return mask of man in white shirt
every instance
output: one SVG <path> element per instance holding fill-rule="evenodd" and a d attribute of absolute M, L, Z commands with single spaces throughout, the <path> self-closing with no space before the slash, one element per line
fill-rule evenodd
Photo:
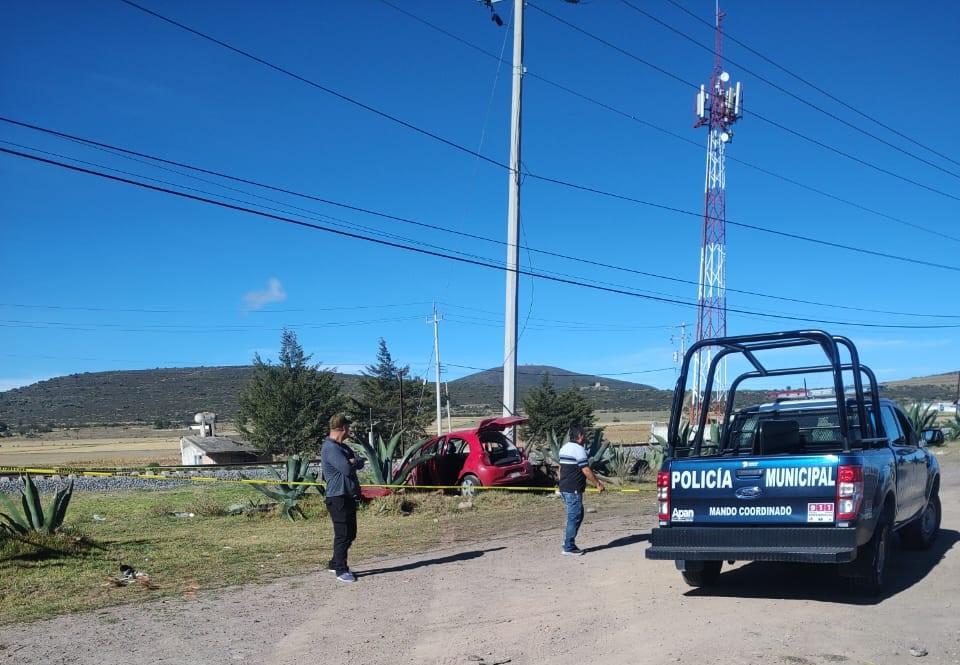
<path fill-rule="evenodd" d="M 564 555 L 579 556 L 585 553 L 576 546 L 575 539 L 583 520 L 584 512 L 582 497 L 588 481 L 601 492 L 606 489 L 589 466 L 584 444 L 586 439 L 586 433 L 583 427 L 575 426 L 570 429 L 568 442 L 563 445 L 559 452 L 559 489 L 565 504 L 567 518 L 562 552 Z"/>

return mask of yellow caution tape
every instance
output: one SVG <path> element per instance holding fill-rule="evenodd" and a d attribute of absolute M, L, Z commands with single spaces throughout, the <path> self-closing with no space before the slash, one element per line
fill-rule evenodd
<path fill-rule="evenodd" d="M 293 486 L 324 487 L 325 483 L 314 481 L 280 481 L 276 479 L 229 479 L 206 476 L 186 476 L 164 475 L 149 473 L 136 473 L 124 474 L 115 472 L 93 471 L 63 467 L 54 468 L 0 467 L 0 474 L 73 475 L 95 477 L 123 477 L 148 480 L 164 480 L 259 485 L 276 485 L 283 484 Z M 429 491 L 446 490 L 464 490 L 461 485 L 419 485 L 397 484 L 361 484 L 360 488 L 380 488 L 384 489 Z M 489 490 L 540 492 L 558 492 L 558 486 L 489 486 L 475 485 L 470 489 L 482 491 Z M 643 488 L 605 488 L 604 492 L 629 493 L 641 493 L 651 490 Z M 597 488 L 589 487 L 586 492 L 598 493 Z"/>

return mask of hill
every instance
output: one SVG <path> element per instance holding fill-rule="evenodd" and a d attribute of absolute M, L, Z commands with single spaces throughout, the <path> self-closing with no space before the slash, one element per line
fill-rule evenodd
<path fill-rule="evenodd" d="M 607 410 L 668 410 L 672 393 L 643 384 L 594 375 L 579 374 L 559 367 L 537 365 L 522 365 L 517 368 L 517 392 L 520 400 L 547 375 L 558 390 L 574 387 L 580 390 L 596 409 Z M 450 382 L 452 410 L 461 415 L 474 415 L 498 411 L 502 394 L 502 368 L 497 367 L 482 371 Z"/>
<path fill-rule="evenodd" d="M 82 425 L 124 423 L 152 423 L 159 419 L 180 423 L 191 422 L 194 414 L 202 410 L 213 411 L 225 420 L 233 420 L 237 411 L 237 395 L 251 376 L 252 366 L 222 366 L 218 367 L 169 368 L 85 373 L 59 377 L 0 393 L 0 420 L 12 425 L 19 424 Z M 669 393 L 645 385 L 593 376 L 580 375 L 560 368 L 543 366 L 523 366 L 518 377 L 520 398 L 547 373 L 558 388 L 580 387 L 597 409 L 662 410 L 669 404 Z M 495 368 L 450 382 L 451 410 L 455 415 L 483 415 L 499 412 L 502 390 L 501 369 Z M 348 395 L 355 392 L 358 380 L 357 375 L 337 374 Z"/>
<path fill-rule="evenodd" d="M 252 366 L 172 368 L 84 373 L 60 377 L 0 393 L 0 420 L 12 425 L 23 424 L 79 425 L 125 423 L 152 423 L 159 419 L 180 423 L 192 422 L 193 414 L 202 410 L 215 411 L 223 420 L 233 420 L 237 411 L 237 395 L 252 373 Z M 584 375 L 553 366 L 526 365 L 518 368 L 518 393 L 520 400 L 547 375 L 557 389 L 576 388 L 599 410 L 618 411 L 665 411 L 669 409 L 671 392 L 643 384 L 593 375 Z M 450 382 L 451 410 L 454 415 L 472 416 L 499 413 L 502 390 L 502 368 L 491 368 Z M 952 400 L 956 398 L 956 372 L 887 382 L 884 396 L 904 400 Z M 347 394 L 355 393 L 358 379 L 357 375 L 337 374 Z M 763 392 L 743 397 L 760 400 L 767 398 Z"/>
<path fill-rule="evenodd" d="M 913 385 L 948 386 L 956 389 L 958 382 L 958 376 L 960 376 L 960 370 L 952 372 L 893 381 L 887 382 L 887 387 L 899 387 Z"/>
<path fill-rule="evenodd" d="M 960 370 L 946 373 L 885 382 L 886 390 L 884 396 L 894 399 L 913 401 L 918 400 L 941 401 L 952 401 L 958 398 L 958 377 Z"/>
<path fill-rule="evenodd" d="M 229 421 L 237 412 L 237 396 L 252 374 L 253 366 L 223 366 L 214 367 L 171 368 L 84 373 L 59 377 L 0 393 L 0 419 L 8 424 L 27 423 L 66 425 L 129 423 L 152 423 L 159 419 L 180 423 L 191 422 L 194 414 L 203 410 L 212 411 Z M 357 376 L 337 374 L 347 391 L 355 388 Z"/>

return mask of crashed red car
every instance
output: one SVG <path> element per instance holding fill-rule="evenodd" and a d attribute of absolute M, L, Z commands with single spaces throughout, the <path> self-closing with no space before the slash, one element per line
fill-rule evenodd
<path fill-rule="evenodd" d="M 453 431 L 445 435 L 430 439 L 419 446 L 422 454 L 435 452 L 436 456 L 414 468 L 409 477 L 408 483 L 419 485 L 450 486 L 459 485 L 465 493 L 470 493 L 475 486 L 494 486 L 521 485 L 529 483 L 533 477 L 532 468 L 526 457 L 503 432 L 507 429 L 526 422 L 525 418 L 511 416 L 483 420 L 476 428 Z"/>

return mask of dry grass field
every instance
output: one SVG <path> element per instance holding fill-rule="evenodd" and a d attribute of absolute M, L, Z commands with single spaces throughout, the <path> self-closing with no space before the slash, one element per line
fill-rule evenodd
<path fill-rule="evenodd" d="M 90 466 L 139 465 L 151 463 L 178 464 L 180 459 L 179 438 L 190 432 L 186 430 L 157 430 L 147 426 L 121 426 L 61 429 L 29 438 L 18 436 L 0 439 L 0 466 L 27 466 L 86 465 Z M 651 421 L 665 422 L 667 413 L 634 412 L 597 412 L 597 423 L 604 427 L 606 436 L 612 443 L 635 443 L 649 441 Z M 451 420 L 452 430 L 474 427 L 484 418 L 472 417 L 456 417 Z M 219 432 L 226 435 L 236 435 L 235 430 L 228 424 L 221 427 Z"/>
<path fill-rule="evenodd" d="M 179 430 L 158 430 L 148 427 L 128 427 L 65 428 L 33 437 L 13 437 L 0 439 L 0 466 L 94 465 L 164 463 L 179 464 L 180 454 L 179 439 L 188 432 Z"/>

